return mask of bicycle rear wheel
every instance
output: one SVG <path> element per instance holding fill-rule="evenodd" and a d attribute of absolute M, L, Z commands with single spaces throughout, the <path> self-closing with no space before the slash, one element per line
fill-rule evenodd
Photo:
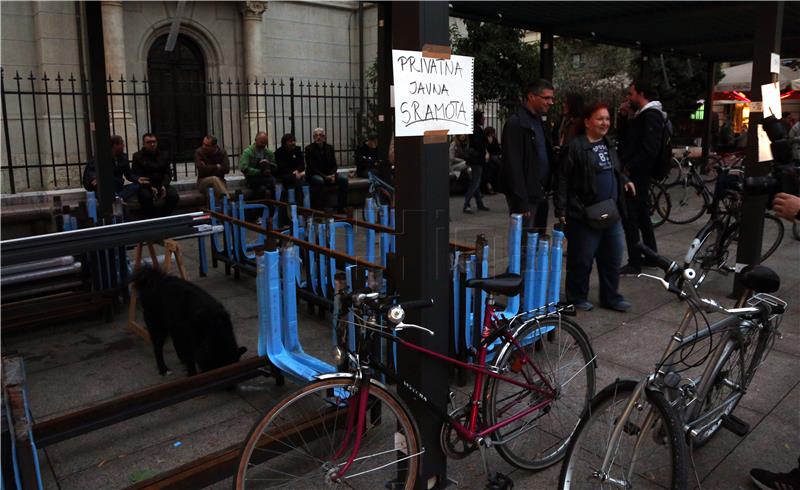
<path fill-rule="evenodd" d="M 669 195 L 662 184 L 654 182 L 651 182 L 649 189 L 649 193 L 650 216 L 654 228 L 663 225 L 668 219 L 671 209 L 671 203 Z"/>
<path fill-rule="evenodd" d="M 328 488 L 332 487 L 373 489 L 380 488 L 402 488 L 408 490 L 413 488 L 420 462 L 420 452 L 417 434 L 413 421 L 403 403 L 395 396 L 376 384 L 371 385 L 365 414 L 364 431 L 356 458 L 340 481 L 335 477 L 350 456 L 355 441 L 358 410 L 354 410 L 359 387 L 353 377 L 342 376 L 311 383 L 280 401 L 254 426 L 243 447 L 234 483 L 234 489 L 289 488 Z"/>
<path fill-rule="evenodd" d="M 706 209 L 706 203 L 702 188 L 692 183 L 679 182 L 665 187 L 671 201 L 671 209 L 667 221 L 677 224 L 685 224 L 693 222 L 702 216 Z"/>
<path fill-rule="evenodd" d="M 514 335 L 519 346 L 508 343 L 498 356 L 494 364 L 500 373 L 517 381 L 534 385 L 545 389 L 545 380 L 557 393 L 556 398 L 543 407 L 492 433 L 493 444 L 501 456 L 512 465 L 529 470 L 540 470 L 552 465 L 564 456 L 569 439 L 576 427 L 581 414 L 594 394 L 595 384 L 594 352 L 581 328 L 567 319 L 550 318 L 539 322 L 531 321 Z M 486 425 L 491 426 L 546 400 L 543 394 L 490 377 L 486 386 Z M 524 363 L 525 356 L 533 363 Z"/>
<path fill-rule="evenodd" d="M 761 250 L 759 263 L 763 263 L 774 253 L 781 244 L 785 231 L 784 226 L 780 219 L 771 215 L 765 214 L 764 219 Z M 723 247 L 729 250 L 730 245 L 735 241 L 738 247 L 739 235 L 739 223 L 735 223 L 731 227 L 725 240 Z M 735 257 L 735 251 L 729 251 L 733 253 Z"/>
<path fill-rule="evenodd" d="M 656 486 L 675 489 L 686 489 L 686 446 L 680 422 L 661 392 L 644 389 L 637 399 L 629 416 L 623 420 L 624 411 L 636 389 L 637 382 L 632 380 L 618 380 L 599 392 L 583 415 L 568 449 L 560 474 L 560 488 L 566 490 L 608 488 L 652 488 Z M 623 423 L 620 438 L 614 447 L 609 447 L 614 429 L 619 423 Z M 606 451 L 610 451 L 610 464 L 606 472 L 601 470 Z"/>

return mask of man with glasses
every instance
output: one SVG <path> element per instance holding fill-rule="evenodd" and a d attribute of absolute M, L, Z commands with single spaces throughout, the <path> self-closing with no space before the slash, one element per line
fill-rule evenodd
<path fill-rule="evenodd" d="M 133 155 L 132 174 L 137 176 L 139 187 L 137 194 L 143 216 L 150 218 L 170 215 L 177 205 L 179 198 L 176 190 L 169 185 L 171 178 L 171 168 L 166 153 L 159 150 L 156 135 L 146 132 L 143 136 L 143 147 Z M 155 203 L 162 200 L 165 202 L 158 213 Z"/>
<path fill-rule="evenodd" d="M 545 128 L 546 115 L 554 103 L 554 88 L 551 82 L 541 79 L 529 84 L 525 91 L 525 100 L 515 113 L 510 116 L 503 129 L 502 140 L 503 165 L 500 178 L 503 185 L 510 214 L 520 213 L 524 216 L 523 227 L 541 232 L 546 231 L 548 207 L 547 195 L 551 188 L 552 165 L 554 161 L 552 145 L 548 137 L 549 133 Z"/>

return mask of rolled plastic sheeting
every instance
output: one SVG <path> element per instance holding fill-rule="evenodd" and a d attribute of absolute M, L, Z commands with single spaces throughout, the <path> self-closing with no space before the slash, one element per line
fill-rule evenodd
<path fill-rule="evenodd" d="M 70 265 L 32 271 L 7 276 L 3 275 L 0 279 L 0 285 L 7 286 L 60 276 L 68 275 L 80 272 L 81 266 L 81 262 L 76 262 Z"/>
<path fill-rule="evenodd" d="M 76 259 L 72 256 L 64 256 L 55 258 L 27 262 L 8 266 L 0 268 L 0 276 L 8 276 L 36 270 L 47 269 L 55 267 L 66 266 L 73 264 Z"/>

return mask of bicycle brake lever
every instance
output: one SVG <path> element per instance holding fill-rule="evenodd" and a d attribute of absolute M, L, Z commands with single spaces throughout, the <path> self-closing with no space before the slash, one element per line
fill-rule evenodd
<path fill-rule="evenodd" d="M 427 333 L 431 336 L 433 336 L 436 334 L 431 330 L 426 328 L 418 325 L 405 323 L 400 323 L 395 327 L 394 331 L 397 332 L 401 331 L 407 328 L 412 329 L 418 329 L 423 331 Z"/>
<path fill-rule="evenodd" d="M 653 275 L 641 273 L 637 274 L 637 278 L 647 278 L 655 280 L 661 283 L 664 288 L 668 290 L 669 290 L 670 286 L 670 284 L 665 280 L 659 277 Z"/>

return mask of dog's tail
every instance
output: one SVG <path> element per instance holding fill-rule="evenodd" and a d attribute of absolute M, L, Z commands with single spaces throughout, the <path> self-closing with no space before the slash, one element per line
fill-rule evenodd
<path fill-rule="evenodd" d="M 150 289 L 164 277 L 163 271 L 162 273 L 160 269 L 155 269 L 149 266 L 143 266 L 133 274 L 132 281 L 134 283 L 137 290 L 141 291 Z"/>

